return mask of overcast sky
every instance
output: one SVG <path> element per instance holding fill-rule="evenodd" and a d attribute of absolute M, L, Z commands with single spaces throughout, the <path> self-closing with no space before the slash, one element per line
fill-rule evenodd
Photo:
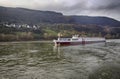
<path fill-rule="evenodd" d="M 61 12 L 65 15 L 82 15 L 97 16 L 107 16 L 113 18 L 114 18 L 120 21 L 120 0 L 0 0 L 0 6 L 13 7 L 20 7 L 33 9 L 42 10 L 47 11 L 45 10 L 52 11 Z"/>

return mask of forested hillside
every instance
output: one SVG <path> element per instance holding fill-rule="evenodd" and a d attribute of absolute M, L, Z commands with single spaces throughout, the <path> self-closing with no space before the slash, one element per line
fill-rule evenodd
<path fill-rule="evenodd" d="M 0 41 L 16 41 L 31 40 L 49 40 L 56 39 L 58 36 L 58 34 L 61 34 L 61 37 L 70 37 L 75 34 L 79 34 L 80 36 L 87 37 L 85 36 L 92 37 L 99 37 L 114 38 L 120 38 L 120 28 L 112 28 L 105 26 L 107 27 L 102 27 L 95 25 L 82 25 L 78 24 L 80 25 L 72 24 L 41 24 L 39 28 L 38 26 L 37 29 L 31 28 L 27 28 L 23 27 L 19 28 L 13 27 L 8 27 L 1 25 L 0 26 L 1 30 L 0 28 Z"/>
<path fill-rule="evenodd" d="M 49 11 L 32 10 L 31 9 L 19 8 L 1 7 L 0 7 L 0 22 L 12 23 L 21 24 L 21 23 L 24 24 L 32 24 L 47 23 L 52 23 L 50 24 L 58 23 L 73 24 L 84 24 L 84 25 L 88 24 L 92 24 L 105 26 L 108 25 L 106 26 L 116 27 L 120 27 L 120 21 L 118 21 L 114 19 L 106 17 L 102 17 L 96 16 L 98 17 L 82 16 L 66 16 L 61 13 Z"/>
<path fill-rule="evenodd" d="M 18 8 L 0 7 L 0 41 L 15 41 L 32 40 L 42 40 L 44 39 L 49 40 L 56 39 L 59 33 L 62 37 L 70 37 L 75 34 L 79 34 L 81 36 L 98 37 L 115 38 L 120 38 L 120 22 L 114 19 L 106 17 L 100 17 L 80 16 L 66 16 L 61 13 L 49 11 L 29 10 L 31 9 Z"/>

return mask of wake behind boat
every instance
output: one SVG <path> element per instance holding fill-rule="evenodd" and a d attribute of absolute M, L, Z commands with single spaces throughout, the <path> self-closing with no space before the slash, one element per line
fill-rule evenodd
<path fill-rule="evenodd" d="M 53 41 L 55 44 L 55 46 L 62 46 L 75 45 L 83 45 L 88 44 L 97 43 L 106 42 L 106 39 L 102 37 L 79 37 L 78 35 L 74 35 L 74 36 L 71 37 L 73 38 L 60 38 L 60 36 L 57 40 L 53 40 Z"/>

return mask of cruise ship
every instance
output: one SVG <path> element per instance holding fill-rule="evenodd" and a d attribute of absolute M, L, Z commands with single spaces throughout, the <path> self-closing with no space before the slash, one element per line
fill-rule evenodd
<path fill-rule="evenodd" d="M 53 40 L 53 41 L 56 47 L 57 46 L 62 46 L 75 45 L 83 45 L 88 44 L 97 43 L 106 42 L 106 39 L 103 37 L 80 37 L 77 35 L 75 35 L 70 38 L 60 38 L 60 36 L 57 40 Z"/>

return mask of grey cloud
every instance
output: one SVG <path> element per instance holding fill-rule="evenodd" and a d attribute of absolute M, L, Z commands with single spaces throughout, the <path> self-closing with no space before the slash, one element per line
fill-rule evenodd
<path fill-rule="evenodd" d="M 46 1 L 40 0 L 17 0 L 19 1 L 14 0 L 8 1 L 8 3 L 10 2 L 13 4 L 8 4 L 3 1 L 5 0 L 1 0 L 0 3 L 1 6 L 2 4 L 6 6 L 7 4 L 10 8 L 10 5 L 16 7 L 14 6 L 19 7 L 28 8 L 32 9 L 43 10 L 45 11 L 46 10 L 60 12 L 61 12 L 65 15 L 90 15 L 95 16 L 93 15 L 98 16 L 109 16 L 120 20 L 120 0 L 44 0 Z M 18 5 L 15 5 L 16 4 Z"/>
<path fill-rule="evenodd" d="M 76 14 L 85 15 L 100 16 L 106 16 L 118 19 L 119 21 L 120 19 L 120 14 L 119 16 L 120 12 L 120 0 L 93 0 L 97 2 L 95 2 L 96 3 L 98 4 L 94 4 L 94 3 L 93 1 L 93 4 L 90 6 L 89 7 L 87 2 L 81 3 L 79 3 L 73 6 L 71 6 L 66 10 L 68 11 L 65 11 L 66 9 L 63 10 L 64 13 L 69 14 Z"/>
<path fill-rule="evenodd" d="M 89 13 L 93 11 L 101 12 L 105 13 L 106 12 L 110 12 L 114 11 L 119 12 L 120 10 L 120 0 L 90 0 L 89 1 L 93 1 L 92 6 L 88 6 L 88 1 L 88 0 L 80 0 L 82 1 L 78 1 L 77 4 L 70 6 L 66 6 L 65 4 L 55 5 L 52 6 L 52 5 L 47 6 L 46 8 L 50 10 L 54 10 L 61 11 L 64 13 L 70 13 L 68 14 L 73 13 L 77 14 L 75 13 L 77 12 L 82 13 L 86 12 L 90 12 Z M 98 4 L 94 4 L 94 2 L 96 3 Z"/>
<path fill-rule="evenodd" d="M 120 10 L 120 0 L 109 0 L 108 2 L 108 0 L 104 2 L 102 1 L 103 2 L 99 3 L 103 5 L 99 5 L 95 7 L 90 8 L 92 9 L 99 10 Z M 103 3 L 105 4 L 102 4 Z"/>
<path fill-rule="evenodd" d="M 86 9 L 85 5 L 86 7 L 86 3 L 83 1 L 81 1 L 79 2 L 74 5 L 69 5 L 68 7 L 68 4 L 61 4 L 63 3 L 55 4 L 49 4 L 44 7 L 42 7 L 43 9 L 50 10 L 54 10 L 65 11 L 63 12 L 68 11 L 78 10 L 82 10 Z M 39 9 L 40 7 L 40 9 L 42 8 L 38 5 L 37 9 L 38 8 Z"/>

